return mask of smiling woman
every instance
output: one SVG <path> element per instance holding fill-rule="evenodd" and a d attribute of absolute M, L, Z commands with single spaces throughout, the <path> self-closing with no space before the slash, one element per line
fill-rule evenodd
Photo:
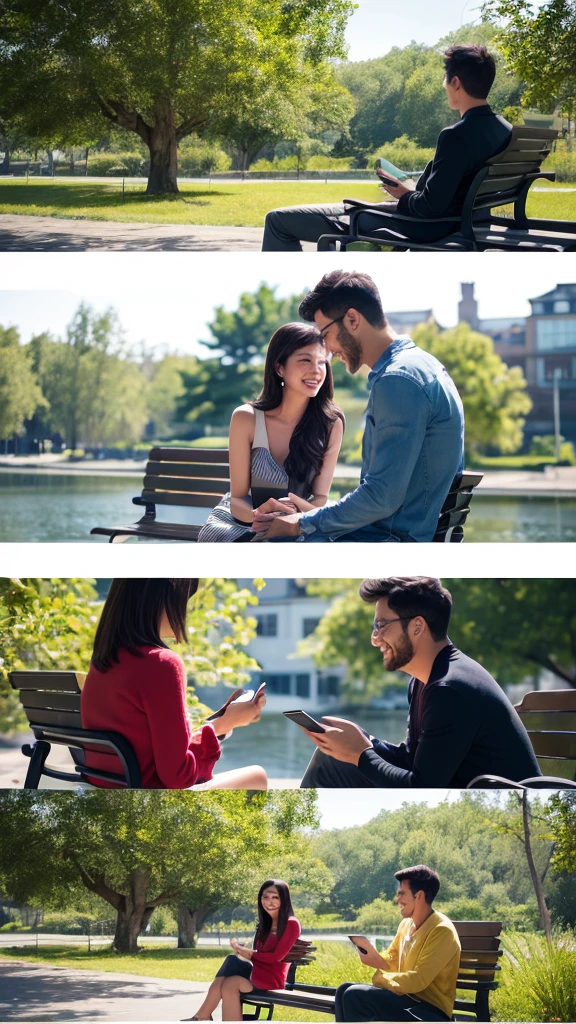
<path fill-rule="evenodd" d="M 268 521 L 254 522 L 254 510 L 271 517 L 288 512 L 305 512 L 326 504 L 342 440 L 344 416 L 333 400 L 333 382 L 324 340 L 315 326 L 292 322 L 281 327 L 273 335 L 267 351 L 263 388 L 257 400 L 234 409 L 231 421 L 229 442 L 231 490 L 211 513 L 198 538 L 199 542 L 243 542 L 265 538 Z"/>

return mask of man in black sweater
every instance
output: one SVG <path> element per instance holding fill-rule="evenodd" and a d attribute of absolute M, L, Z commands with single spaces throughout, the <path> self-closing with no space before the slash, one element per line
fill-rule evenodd
<path fill-rule="evenodd" d="M 408 236 L 415 241 L 434 241 L 457 229 L 465 197 L 475 175 L 488 159 L 506 148 L 510 140 L 512 127 L 504 118 L 494 113 L 486 100 L 495 77 L 495 61 L 484 46 L 458 45 L 447 50 L 445 56 L 445 87 L 450 108 L 459 112 L 462 119 L 440 131 L 434 158 L 427 166 L 413 190 L 387 174 L 385 189 L 396 200 L 375 205 L 391 216 L 385 220 L 366 212 L 361 215 L 361 231 L 366 232 L 385 227 Z M 263 251 L 301 251 L 301 241 L 316 242 L 322 234 L 347 233 L 349 221 L 344 203 L 276 209 L 267 214 L 262 247 Z M 453 223 L 427 224 L 425 218 L 450 218 L 454 215 Z M 394 219 L 395 212 L 414 218 L 410 221 Z"/>
<path fill-rule="evenodd" d="M 326 733 L 306 733 L 318 747 L 301 782 L 302 788 L 343 787 L 440 787 L 465 788 L 475 777 L 490 773 L 516 782 L 542 775 L 528 736 L 518 715 L 502 689 L 482 666 L 458 650 L 446 636 L 452 607 L 451 596 L 438 579 L 423 577 L 364 580 L 359 591 L 363 601 L 377 605 L 371 643 L 382 651 L 384 671 L 403 671 L 410 674 L 408 731 L 405 742 L 398 745 L 370 737 L 352 722 L 326 717 L 322 720 L 328 724 Z"/>

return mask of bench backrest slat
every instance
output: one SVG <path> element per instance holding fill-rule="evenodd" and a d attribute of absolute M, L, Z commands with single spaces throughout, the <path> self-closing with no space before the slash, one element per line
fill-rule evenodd
<path fill-rule="evenodd" d="M 8 675 L 13 689 L 37 691 L 56 691 L 79 694 L 86 678 L 86 674 L 69 671 L 45 670 L 15 670 Z"/>
<path fill-rule="evenodd" d="M 150 450 L 149 457 L 149 461 L 168 462 L 209 463 L 223 463 L 228 464 L 229 460 L 229 454 L 228 449 L 176 448 L 166 448 L 156 447 Z"/>
<path fill-rule="evenodd" d="M 81 696 L 80 693 L 71 693 L 56 691 L 43 691 L 19 690 L 19 696 L 24 709 L 32 711 L 37 710 L 48 710 L 73 711 L 79 713 Z"/>
<path fill-rule="evenodd" d="M 166 492 L 180 492 L 192 494 L 201 493 L 208 493 L 215 496 L 223 496 L 231 487 L 228 479 L 224 481 L 189 477 L 165 477 L 146 475 L 143 482 L 143 491 L 155 491 L 160 495 Z"/>
<path fill-rule="evenodd" d="M 65 728 L 82 728 L 80 711 L 76 712 L 72 711 L 28 708 L 24 707 L 24 710 L 31 725 L 36 725 L 40 726 L 44 725 L 59 726 Z"/>
<path fill-rule="evenodd" d="M 545 691 L 533 691 L 525 695 L 516 709 L 527 731 L 541 770 L 544 774 L 576 781 L 576 690 L 572 689 Z"/>
<path fill-rule="evenodd" d="M 145 474 L 157 477 L 194 477 L 205 480 L 220 479 L 229 480 L 229 467 L 228 463 L 211 464 L 202 462 L 160 462 L 148 461 L 146 465 Z"/>

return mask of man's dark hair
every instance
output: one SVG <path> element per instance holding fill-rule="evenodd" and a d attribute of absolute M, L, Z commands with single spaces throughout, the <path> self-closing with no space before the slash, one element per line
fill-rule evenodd
<path fill-rule="evenodd" d="M 374 604 L 381 598 L 386 598 L 390 608 L 400 616 L 414 617 L 421 616 L 426 622 L 434 640 L 439 641 L 446 638 L 452 607 L 452 598 L 450 593 L 441 583 L 439 579 L 427 577 L 393 577 L 384 579 L 366 579 L 362 582 L 359 592 L 363 601 Z"/>
<path fill-rule="evenodd" d="M 449 84 L 454 77 L 458 77 L 466 93 L 476 99 L 486 99 L 494 82 L 496 71 L 495 60 L 484 46 L 476 45 L 455 45 L 445 51 L 445 69 L 446 79 Z"/>
<path fill-rule="evenodd" d="M 351 307 L 360 312 L 372 326 L 379 329 L 384 328 L 387 324 L 378 289 L 370 276 L 362 273 L 338 270 L 325 274 L 316 286 L 302 301 L 299 308 L 299 314 L 306 321 L 313 322 L 315 313 L 319 311 L 332 320 L 344 315 Z"/>
<path fill-rule="evenodd" d="M 431 904 L 435 898 L 440 888 L 440 882 L 438 874 L 432 869 L 424 865 L 417 865 L 396 872 L 394 876 L 398 882 L 407 881 L 413 896 L 419 891 L 424 891 L 426 903 Z"/>

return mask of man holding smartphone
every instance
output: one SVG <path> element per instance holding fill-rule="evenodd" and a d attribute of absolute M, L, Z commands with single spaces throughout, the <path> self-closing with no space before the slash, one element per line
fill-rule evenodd
<path fill-rule="evenodd" d="M 488 159 L 503 150 L 510 142 L 512 126 L 502 117 L 493 112 L 487 101 L 496 74 L 495 61 L 484 46 L 456 44 L 445 52 L 445 86 L 449 107 L 460 112 L 460 120 L 444 128 L 439 136 L 434 158 L 427 166 L 414 188 L 377 170 L 384 187 L 395 201 L 374 204 L 392 216 L 387 220 L 370 215 L 370 210 L 362 215 L 362 230 L 366 233 L 384 226 L 416 241 L 434 241 L 457 229 L 465 197 L 475 175 Z M 316 242 L 323 234 L 346 234 L 350 223 L 343 203 L 282 208 L 270 211 L 266 217 L 262 251 L 302 251 L 301 241 Z M 455 221 L 438 224 L 425 224 L 423 218 L 449 218 L 453 216 Z M 414 218 L 410 221 L 393 219 L 395 212 Z"/>
<path fill-rule="evenodd" d="M 461 950 L 459 938 L 452 922 L 444 915 L 434 910 L 432 904 L 440 888 L 438 873 L 423 864 L 397 871 L 395 877 L 399 884 L 396 899 L 402 918 L 395 937 L 386 951 L 380 955 L 370 944 L 367 953 L 358 950 L 361 962 L 376 969 L 372 985 L 345 983 L 337 988 L 335 1001 L 335 1020 L 356 1022 L 371 1021 L 450 1021 L 452 1016 L 456 992 Z"/>
<path fill-rule="evenodd" d="M 447 635 L 452 606 L 451 594 L 438 579 L 428 577 L 365 579 L 360 588 L 361 599 L 376 606 L 371 643 L 381 651 L 384 671 L 402 671 L 411 675 L 408 692 L 409 711 L 406 741 L 397 745 L 368 735 L 353 722 L 324 717 L 325 733 L 306 732 L 317 748 L 301 783 L 302 788 L 336 788 L 447 787 L 463 789 L 478 776 L 489 774 L 517 782 L 542 776 L 527 731 L 503 690 L 484 668 L 455 647 Z"/>

